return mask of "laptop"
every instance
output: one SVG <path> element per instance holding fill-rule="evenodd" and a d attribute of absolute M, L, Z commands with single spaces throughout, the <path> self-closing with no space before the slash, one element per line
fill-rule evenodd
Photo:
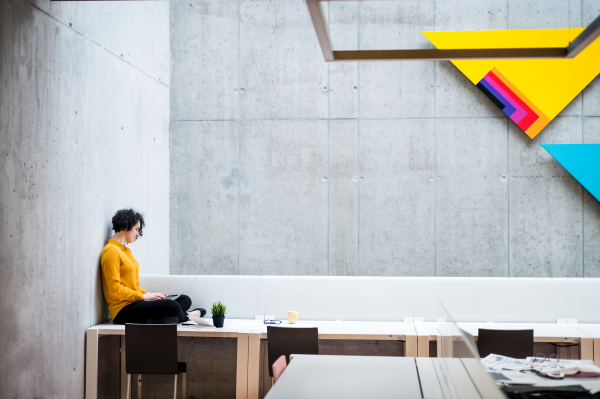
<path fill-rule="evenodd" d="M 169 295 L 165 298 L 155 300 L 175 300 L 179 298 L 197 279 L 198 278 L 194 278 L 191 282 L 187 284 L 185 288 L 177 295 Z"/>
<path fill-rule="evenodd" d="M 506 370 L 501 370 L 499 371 L 491 371 L 487 372 L 492 376 L 496 383 L 503 384 L 510 386 L 526 386 L 535 385 L 536 383 L 534 380 L 528 377 L 524 374 L 518 371 Z"/>

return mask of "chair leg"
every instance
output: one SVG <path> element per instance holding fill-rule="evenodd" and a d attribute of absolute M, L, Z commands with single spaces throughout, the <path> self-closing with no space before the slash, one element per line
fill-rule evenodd
<path fill-rule="evenodd" d="M 177 378 L 178 374 L 176 374 L 178 373 L 174 374 L 174 399 L 177 399 Z"/>
<path fill-rule="evenodd" d="M 138 374 L 138 399 L 142 399 L 142 375 L 140 374 Z"/>
<path fill-rule="evenodd" d="M 131 399 L 131 374 L 127 374 L 127 388 L 126 399 Z"/>
<path fill-rule="evenodd" d="M 186 386 L 186 373 L 182 373 L 182 399 L 187 399 Z"/>

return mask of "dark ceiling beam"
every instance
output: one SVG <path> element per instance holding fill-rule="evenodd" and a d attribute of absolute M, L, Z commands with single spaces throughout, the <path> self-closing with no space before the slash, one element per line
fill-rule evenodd
<path fill-rule="evenodd" d="M 332 49 L 332 45 L 328 29 L 326 24 L 323 18 L 323 15 L 320 7 L 319 0 L 306 0 L 309 11 L 317 36 L 324 57 L 326 62 L 334 61 L 334 58 Z"/>
<path fill-rule="evenodd" d="M 567 58 L 573 58 L 581 52 L 590 44 L 600 36 L 600 16 L 599 16 L 587 27 L 568 45 L 567 50 Z"/>
<path fill-rule="evenodd" d="M 568 47 L 552 48 L 518 48 L 496 49 L 411 49 L 389 50 L 351 50 L 337 51 L 333 49 L 329 33 L 320 5 L 321 1 L 338 1 L 336 0 L 306 0 L 311 18 L 324 58 L 326 62 L 359 61 L 430 61 L 463 60 L 515 59 L 558 59 L 573 58 L 582 51 L 600 35 L 600 16 L 593 21 Z"/>
<path fill-rule="evenodd" d="M 384 60 L 427 61 L 460 60 L 507 59 L 528 59 L 532 58 L 541 59 L 558 59 L 565 58 L 567 53 L 566 48 L 511 48 L 507 49 L 447 49 L 443 50 L 431 49 L 391 50 L 370 50 L 348 51 L 333 51 L 333 55 L 334 61 L 386 61 Z"/>

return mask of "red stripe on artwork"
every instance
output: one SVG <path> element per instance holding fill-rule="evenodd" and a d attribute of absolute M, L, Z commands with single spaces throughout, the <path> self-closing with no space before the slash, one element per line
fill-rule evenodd
<path fill-rule="evenodd" d="M 511 89 L 506 86 L 507 85 L 490 70 L 487 75 L 492 79 L 510 95 L 528 114 L 517 124 L 525 132 L 539 117 L 533 110 L 514 93 Z"/>

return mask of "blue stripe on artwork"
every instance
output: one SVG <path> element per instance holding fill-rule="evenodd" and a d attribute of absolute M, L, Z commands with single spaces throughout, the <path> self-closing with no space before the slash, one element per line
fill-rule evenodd
<path fill-rule="evenodd" d="M 516 109 L 499 93 L 495 90 L 493 86 L 486 81 L 486 77 L 485 77 L 479 82 L 481 83 L 501 102 L 506 106 L 503 110 L 503 111 L 506 115 L 510 117 L 514 113 L 516 112 Z"/>

